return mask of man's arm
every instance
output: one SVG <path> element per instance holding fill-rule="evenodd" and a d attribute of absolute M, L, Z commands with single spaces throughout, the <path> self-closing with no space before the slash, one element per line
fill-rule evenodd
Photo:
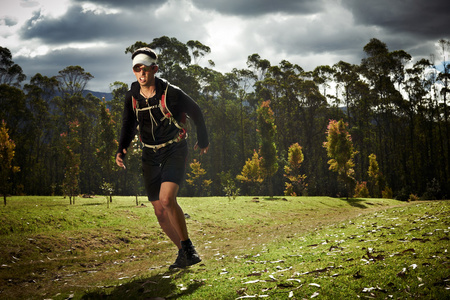
<path fill-rule="evenodd" d="M 125 157 L 126 151 L 134 137 L 136 133 L 137 122 L 135 114 L 132 105 L 132 101 L 131 92 L 127 92 L 125 99 L 124 106 L 122 121 L 122 125 L 118 149 L 116 153 L 116 164 L 120 167 L 126 168 L 123 163 L 123 158 Z"/>

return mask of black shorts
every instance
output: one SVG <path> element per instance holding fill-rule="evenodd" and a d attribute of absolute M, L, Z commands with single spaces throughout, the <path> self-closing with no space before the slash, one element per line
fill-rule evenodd
<path fill-rule="evenodd" d="M 143 147 L 142 166 L 144 182 L 149 201 L 154 201 L 159 199 L 160 187 L 163 182 L 173 182 L 179 185 L 181 185 L 185 175 L 186 161 L 188 150 L 187 143 L 184 139 L 183 141 L 169 145 L 158 150 L 156 152 L 152 149 Z"/>

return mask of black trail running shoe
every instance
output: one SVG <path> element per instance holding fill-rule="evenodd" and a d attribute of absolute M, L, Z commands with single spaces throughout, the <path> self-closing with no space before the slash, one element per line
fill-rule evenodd
<path fill-rule="evenodd" d="M 190 266 L 198 263 L 201 262 L 201 259 L 197 252 L 192 244 L 191 244 L 187 246 L 183 246 L 183 251 L 185 255 L 186 259 L 186 266 Z"/>
<path fill-rule="evenodd" d="M 186 256 L 183 250 L 181 249 L 179 249 L 177 257 L 175 261 L 172 265 L 169 266 L 169 270 L 176 269 L 181 269 L 186 268 L 187 265 L 186 260 Z"/>

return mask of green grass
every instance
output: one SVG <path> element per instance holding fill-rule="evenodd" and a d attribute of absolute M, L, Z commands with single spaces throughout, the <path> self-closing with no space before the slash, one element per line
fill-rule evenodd
<path fill-rule="evenodd" d="M 239 197 L 233 201 L 220 197 L 179 199 L 180 204 L 190 217 L 187 221 L 190 235 L 203 260 L 200 264 L 181 271 L 168 272 L 168 265 L 174 261 L 176 250 L 164 235 L 158 225 L 150 204 L 142 197 L 139 201 L 147 206 L 136 206 L 134 197 L 114 197 L 109 209 L 103 196 L 92 199 L 78 199 L 75 205 L 68 205 L 69 200 L 56 197 L 9 197 L 7 206 L 0 209 L 0 299 L 164 299 L 238 299 L 262 297 L 272 299 L 365 299 L 448 299 L 450 295 L 448 239 L 450 208 L 448 201 L 406 203 L 387 199 L 340 199 L 324 197 L 289 197 L 270 200 L 265 198 Z"/>

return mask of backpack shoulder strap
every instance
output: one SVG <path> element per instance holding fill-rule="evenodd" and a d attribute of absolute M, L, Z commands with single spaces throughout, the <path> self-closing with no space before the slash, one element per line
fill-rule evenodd
<path fill-rule="evenodd" d="M 169 109 L 167 105 L 167 100 L 166 102 L 167 96 L 167 94 L 170 83 L 168 82 L 167 81 L 167 85 L 164 93 L 161 98 L 161 111 L 165 118 L 169 118 L 173 117 L 173 116 Z"/>
<path fill-rule="evenodd" d="M 135 97 L 133 95 L 132 98 L 132 107 L 134 112 L 136 116 L 136 119 L 138 119 L 137 101 Z"/>

